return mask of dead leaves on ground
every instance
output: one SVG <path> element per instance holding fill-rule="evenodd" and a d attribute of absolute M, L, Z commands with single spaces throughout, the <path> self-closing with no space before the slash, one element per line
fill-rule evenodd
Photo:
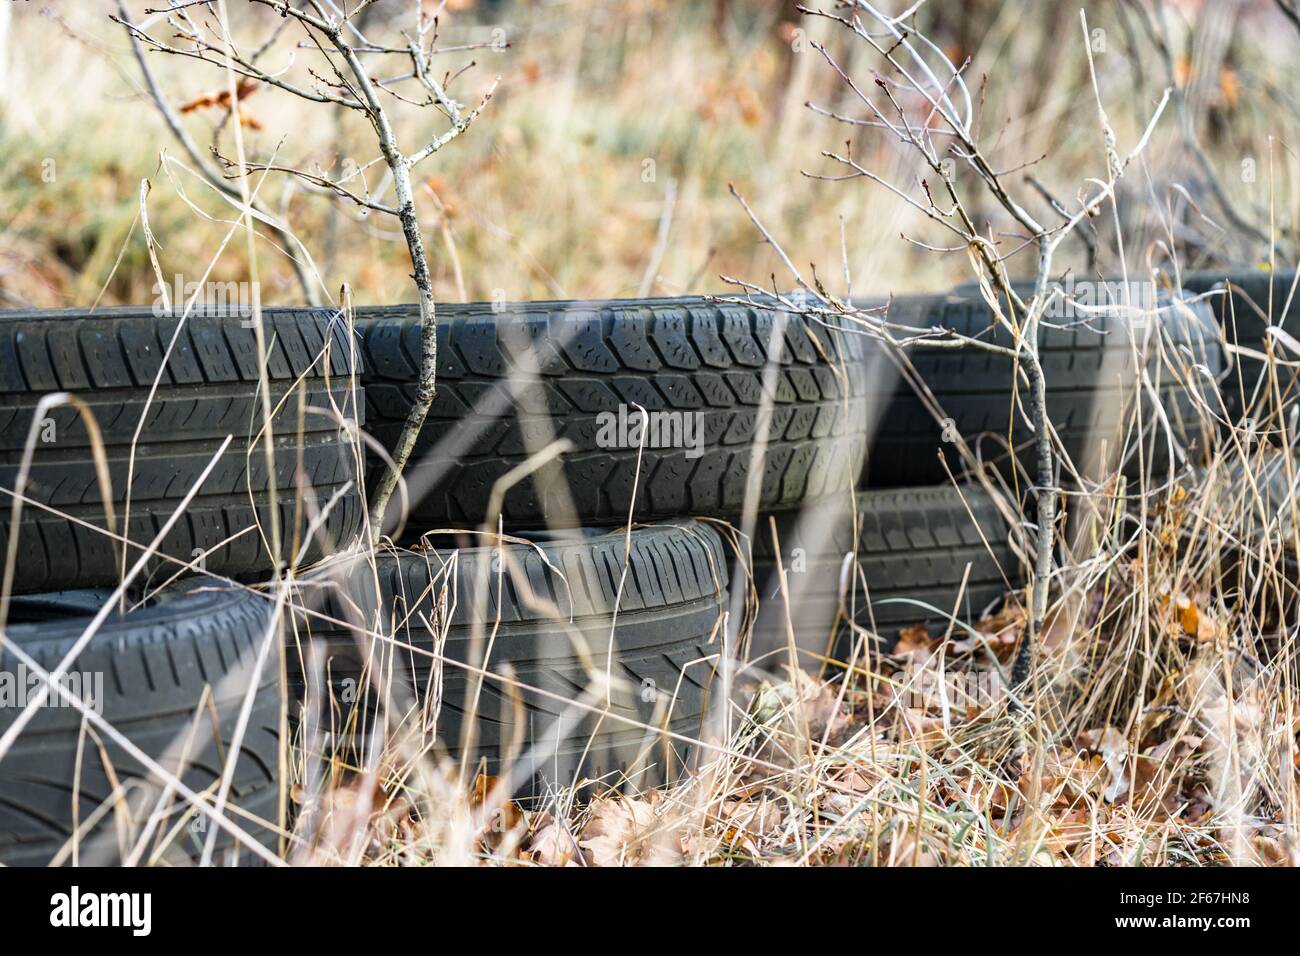
<path fill-rule="evenodd" d="M 636 797 L 600 800 L 593 805 L 578 842 L 590 864 L 596 866 L 670 866 L 682 863 L 682 835 L 671 813 L 657 813 L 658 791 L 653 791 L 649 800 Z"/>
<path fill-rule="evenodd" d="M 1283 764 L 1294 762 L 1300 787 L 1300 716 L 1278 745 L 1278 702 L 1222 673 L 1222 643 L 1202 595 L 1173 593 L 1151 605 L 1184 649 L 1179 666 L 1152 676 L 1140 712 L 1056 736 L 1015 760 L 981 743 L 1005 708 L 963 695 L 960 681 L 997 674 L 1024 635 L 1024 614 L 1015 603 L 955 635 L 934 635 L 922 628 L 905 630 L 894 654 L 872 657 L 850 677 L 819 680 L 802 671 L 754 687 L 738 754 L 724 790 L 693 801 L 687 789 L 597 796 L 562 819 L 503 800 L 492 778 L 479 777 L 470 793 L 473 858 L 498 864 L 541 866 L 661 866 L 764 863 L 939 865 L 996 862 L 1080 866 L 1226 862 L 1285 863 L 1294 855 L 1278 817 L 1233 808 L 1269 806 L 1270 795 L 1241 791 Z M 403 801 L 357 793 L 349 799 L 374 805 L 376 844 L 390 846 L 426 838 L 427 827 Z M 346 824 L 356 819 L 346 800 L 331 809 Z M 345 856 L 353 845 L 341 840 L 333 855 Z M 1090 627 L 1096 615 L 1077 614 Z"/>
<path fill-rule="evenodd" d="M 949 656 L 991 654 L 1002 662 L 1009 662 L 1013 657 L 1026 628 L 1027 622 L 1023 604 L 1017 600 L 1008 600 L 1001 609 L 981 618 L 971 630 L 957 629 L 950 635 L 944 633 L 932 634 L 929 628 L 921 624 L 901 629 L 898 642 L 891 652 L 891 656 L 905 658 L 927 657 L 943 648 Z"/>
<path fill-rule="evenodd" d="M 750 705 L 750 718 L 754 724 L 782 737 L 800 737 L 806 732 L 809 739 L 837 742 L 851 726 L 852 715 L 842 698 L 839 682 L 819 681 L 802 670 L 787 672 L 787 679 L 777 682 L 765 681 L 760 684 Z"/>
<path fill-rule="evenodd" d="M 525 857 L 538 865 L 615 867 L 626 866 L 677 866 L 685 862 L 684 851 L 687 832 L 682 814 L 664 801 L 662 791 L 651 791 L 641 796 L 609 796 L 597 798 L 590 804 L 579 826 L 572 829 L 555 820 L 547 813 L 539 816 L 537 826 L 525 847 Z"/>

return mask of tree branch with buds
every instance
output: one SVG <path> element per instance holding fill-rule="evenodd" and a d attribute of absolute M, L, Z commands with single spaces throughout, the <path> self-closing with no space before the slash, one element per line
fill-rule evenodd
<path fill-rule="evenodd" d="M 500 78 L 493 82 L 469 111 L 449 95 L 446 80 L 435 77 L 430 59 L 437 53 L 437 18 L 426 17 L 417 3 L 413 31 L 402 31 L 402 45 L 373 43 L 362 31 L 364 15 L 378 0 L 362 0 L 345 13 L 315 0 L 296 5 L 286 0 L 250 0 L 250 5 L 267 7 L 303 33 L 302 48 L 322 61 L 320 67 L 307 67 L 308 79 L 289 78 L 294 58 L 274 72 L 258 64 L 270 40 L 249 54 L 214 19 L 201 16 L 210 4 L 170 0 L 170 7 L 149 14 L 160 15 L 173 34 L 167 41 L 149 32 L 148 24 L 130 21 L 123 6 L 115 19 L 128 33 L 152 95 L 172 131 L 214 185 L 231 192 L 228 179 L 269 172 L 287 174 L 316 193 L 397 219 L 410 258 L 422 329 L 421 361 L 414 398 L 392 456 L 394 461 L 371 491 L 371 534 L 376 541 L 383 532 L 388 505 L 414 447 L 436 392 L 437 346 L 435 307 L 431 274 L 416 207 L 411 171 L 464 133 L 489 104 Z M 203 158 L 162 96 L 145 56 L 146 51 L 182 57 L 233 70 L 236 75 L 316 104 L 359 112 L 366 118 L 375 136 L 380 161 L 387 168 L 395 201 L 386 204 L 344 184 L 351 178 L 333 179 L 319 172 L 266 162 L 222 160 L 228 172 L 223 176 Z M 388 100 L 420 108 L 432 108 L 446 120 L 448 128 L 407 153 L 399 142 Z M 401 61 L 406 70 L 382 81 L 369 59 Z M 236 102 L 230 103 L 231 115 L 238 115 Z"/>
<path fill-rule="evenodd" d="M 924 330 L 890 321 L 887 306 L 879 316 L 828 293 L 820 282 L 807 283 L 746 204 L 744 208 L 813 305 L 805 308 L 781 296 L 782 304 L 826 320 L 833 316 L 849 320 L 850 328 L 900 351 L 915 347 L 980 349 L 1012 358 L 1017 377 L 1028 385 L 1028 416 L 1033 432 L 1036 507 L 1029 626 L 1013 666 L 1012 680 L 1017 700 L 1029 699 L 1034 647 L 1044 625 L 1052 579 L 1059 492 L 1055 477 L 1057 439 L 1047 411 L 1048 382 L 1039 357 L 1039 331 L 1048 303 L 1054 256 L 1064 240 L 1114 198 L 1117 182 L 1148 142 L 1172 94 L 1166 89 L 1135 147 L 1121 158 L 1093 75 L 1107 166 L 1105 176 L 1091 181 L 1074 208 L 1053 200 L 1052 207 L 1062 221 L 1050 226 L 1039 221 L 1006 183 L 1010 174 L 1042 159 L 1001 172 L 987 159 L 978 142 L 972 100 L 962 74 L 935 43 L 902 23 L 916 8 L 899 18 L 888 17 L 865 0 L 845 0 L 843 14 L 798 7 L 805 15 L 832 21 L 874 50 L 890 68 L 889 75 L 875 75 L 872 95 L 853 79 L 822 43 L 811 44 L 846 86 L 850 99 L 865 115 L 807 104 L 818 114 L 853 128 L 879 130 L 919 156 L 924 173 L 913 184 L 896 185 L 853 158 L 850 143 L 843 152 L 822 153 L 843 171 L 834 175 L 804 173 L 812 178 L 841 182 L 863 179 L 879 185 L 954 238 L 951 246 L 916 244 L 931 251 L 967 251 L 995 322 L 1010 335 L 1010 348 L 940 328 Z M 977 228 L 955 178 L 960 163 L 1023 234 L 1023 243 L 1007 253 Z M 1031 294 L 1026 298 L 1011 283 L 1006 263 L 1011 255 L 1029 246 L 1037 253 Z M 1085 48 L 1092 66 L 1086 18 L 1081 12 Z M 920 104 L 910 111 L 900 99 L 900 90 Z"/>

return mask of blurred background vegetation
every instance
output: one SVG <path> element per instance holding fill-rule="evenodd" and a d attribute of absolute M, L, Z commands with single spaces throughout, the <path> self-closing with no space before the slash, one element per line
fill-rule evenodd
<path fill-rule="evenodd" d="M 879 128 L 836 122 L 805 104 L 860 119 L 868 114 L 810 41 L 821 42 L 868 96 L 887 63 L 842 27 L 777 0 L 531 0 L 448 0 L 440 13 L 439 47 L 476 46 L 440 56 L 459 100 L 473 105 L 497 74 L 502 78 L 496 99 L 467 134 L 421 166 L 419 202 L 440 300 L 611 297 L 721 291 L 721 274 L 789 287 L 776 259 L 727 189 L 733 183 L 802 269 L 812 262 L 833 289 L 844 288 L 844 249 L 856 294 L 941 289 L 970 275 L 965 251 L 932 252 L 903 237 L 940 245 L 944 238 L 897 197 L 866 179 L 827 183 L 802 174 L 842 172 L 821 151 L 851 147 L 855 160 L 909 193 L 920 195 L 915 156 Z M 1016 169 L 1021 200 L 1045 220 L 1054 216 L 1047 195 L 1072 208 L 1087 177 L 1104 177 L 1106 158 L 1083 44 L 1093 46 L 1102 96 L 1122 154 L 1133 145 L 1166 86 L 1175 91 L 1150 147 L 1125 178 L 1117 210 L 1105 209 L 1086 233 L 1096 247 L 1071 239 L 1058 264 L 1079 271 L 1159 270 L 1231 264 L 1253 267 L 1294 254 L 1299 23 L 1284 0 L 1089 0 L 1085 35 L 1076 5 L 1022 0 L 930 0 L 916 10 L 914 22 L 966 70 L 988 156 L 1001 170 Z M 149 99 L 112 3 L 45 1 L 12 5 L 0 85 L 0 307 L 151 303 L 154 280 L 138 221 L 140 179 L 153 181 L 148 210 L 166 275 L 197 276 L 220 245 L 232 207 L 178 166 L 160 168 L 161 149 L 189 165 Z M 410 264 L 396 226 L 272 175 L 259 192 L 309 247 L 331 296 L 346 281 L 358 302 L 411 302 Z M 361 118 L 263 87 L 247 94 L 242 125 L 250 155 L 332 174 L 375 157 L 374 137 Z M 152 52 L 149 58 L 173 106 L 201 103 L 226 86 L 220 69 Z M 267 240 L 258 244 L 262 299 L 266 304 L 299 304 L 302 294 L 283 255 Z M 220 105 L 194 105 L 183 118 L 199 145 L 233 156 L 230 116 Z M 285 29 L 259 62 L 308 83 L 320 57 Z M 258 46 L 281 24 L 271 11 L 230 0 L 232 22 L 246 49 Z M 1009 253 L 1021 240 L 972 183 L 968 205 Z M 411 3 L 380 2 L 368 12 L 367 32 L 392 35 L 410 19 Z M 438 133 L 434 113 L 392 102 L 408 144 Z M 216 281 L 248 279 L 243 241 L 229 244 L 213 271 Z M 165 1 L 129 0 L 133 18 Z M 1033 268 L 1028 249 L 1011 260 L 1016 273 Z"/>

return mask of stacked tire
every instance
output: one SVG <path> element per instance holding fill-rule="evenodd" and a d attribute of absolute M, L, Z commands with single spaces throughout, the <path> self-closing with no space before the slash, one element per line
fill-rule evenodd
<path fill-rule="evenodd" d="M 511 791 L 535 797 L 577 783 L 596 789 L 661 784 L 690 762 L 706 725 L 714 673 L 733 662 L 738 644 L 730 616 L 754 618 L 753 601 L 733 606 L 733 593 L 754 591 L 749 576 L 735 578 L 736 555 L 721 535 L 753 495 L 763 513 L 793 516 L 810 503 L 847 499 L 858 485 L 879 397 L 871 372 L 884 358 L 861 337 L 771 307 L 689 299 L 448 306 L 438 309 L 438 393 L 404 475 L 407 519 L 386 528 L 402 544 L 426 535 L 420 550 L 396 550 L 376 569 L 367 561 L 340 574 L 333 593 L 349 597 L 303 624 L 294 685 L 303 687 L 305 726 L 324 726 L 313 738 L 329 748 L 386 719 L 385 734 L 428 723 L 435 709 L 442 742 L 491 775 L 511 775 Z M 358 310 L 355 320 L 366 371 L 366 426 L 386 450 L 393 448 L 415 397 L 421 346 L 420 318 L 412 307 Z M 376 606 L 384 619 L 414 626 L 395 651 L 367 639 L 342 611 Z M 485 545 L 435 532 L 476 529 Z M 386 467 L 383 454 L 367 462 L 373 476 Z M 751 458 L 761 445 L 761 472 L 751 476 Z M 515 540 L 493 540 L 500 527 Z"/>
<path fill-rule="evenodd" d="M 1230 357 L 1222 383 L 1222 412 L 1225 426 L 1236 427 L 1247 421 L 1248 430 L 1277 445 L 1283 438 L 1279 410 L 1298 387 L 1293 343 L 1300 334 L 1300 305 L 1295 272 L 1207 272 L 1189 273 L 1182 278 L 1184 288 L 1211 306 Z"/>
<path fill-rule="evenodd" d="M 725 650 L 754 662 L 774 662 L 793 634 L 801 663 L 848 657 L 855 633 L 887 647 L 905 626 L 948 627 L 956 616 L 974 620 L 1021 580 L 1014 535 L 986 482 L 951 480 L 981 470 L 1003 487 L 1032 487 L 1024 409 L 1028 397 L 1014 360 L 1001 355 L 920 345 L 908 351 L 905 367 L 849 319 L 784 312 L 777 302 L 684 297 L 673 299 L 451 306 L 438 312 L 439 393 L 406 472 L 413 529 L 463 526 L 564 529 L 708 515 L 737 528 L 748 500 L 758 513 L 749 539 L 734 548 L 741 573 L 730 575 L 729 624 L 737 640 Z M 1122 309 L 1042 325 L 1038 349 L 1050 386 L 1048 408 L 1064 461 L 1093 478 L 1119 469 L 1132 478 L 1195 462 L 1210 442 L 1203 371 L 1220 375 L 1224 357 L 1207 307 L 1163 294 L 1137 315 Z M 414 398 L 421 338 L 414 308 L 393 306 L 357 314 L 366 362 L 367 422 L 385 446 L 391 447 Z M 887 306 L 890 320 L 922 332 L 940 327 L 1005 348 L 1011 339 L 975 288 L 960 288 L 950 295 L 905 297 L 864 306 Z M 621 426 L 633 418 L 652 436 L 655 420 L 697 422 L 670 433 L 699 443 L 642 441 Z M 976 449 L 990 435 L 1000 452 L 965 461 L 955 454 L 955 438 Z"/>
<path fill-rule="evenodd" d="M 1130 304 L 1122 304 L 1120 289 L 1126 284 L 1098 279 L 1086 288 L 1108 290 L 1114 307 L 1075 305 L 1081 280 L 1048 292 L 1054 305 L 1040 321 L 1037 350 L 1047 384 L 1047 411 L 1058 440 L 1057 453 L 1083 475 L 1096 479 L 1119 471 L 1131 479 L 1192 463 L 1204 455 L 1213 429 L 1206 421 L 1213 379 L 1225 367 L 1220 334 L 1207 305 L 1153 289 L 1149 282 L 1137 283 Z M 947 467 L 940 464 L 935 448 L 953 448 L 955 435 L 971 445 L 979 460 L 1010 477 L 1018 466 L 1021 474 L 1035 479 L 1034 438 L 1027 419 L 1029 391 L 1023 371 L 1007 356 L 972 348 L 929 347 L 923 341 L 912 349 L 909 377 L 916 387 L 895 389 L 873 449 L 866 481 L 873 487 L 945 481 L 951 467 L 962 467 L 952 454 Z M 953 334 L 1008 349 L 1014 343 L 1006 324 L 995 321 L 991 308 L 972 285 L 959 287 L 951 296 L 907 296 L 892 301 L 887 312 L 891 321 L 920 330 L 947 329 Z M 1025 299 L 1033 291 L 1023 283 L 1012 284 Z M 1107 291 L 1091 293 L 1091 299 L 1106 302 Z"/>
<path fill-rule="evenodd" d="M 466 769 L 506 778 L 511 792 L 540 798 L 575 784 L 587 790 L 662 784 L 697 757 L 722 668 L 834 665 L 888 648 L 904 627 L 945 629 L 977 619 L 1021 583 L 1015 489 L 1025 490 L 1021 374 L 1003 355 L 919 346 L 904 355 L 887 351 L 849 317 L 800 315 L 769 300 L 673 299 L 445 306 L 437 309 L 438 390 L 384 527 L 367 529 L 364 489 L 383 473 L 416 394 L 422 337 L 415 307 L 360 309 L 351 324 L 329 310 L 268 310 L 261 326 L 232 313 L 200 311 L 181 320 L 140 311 L 0 314 L 0 481 L 11 516 L 0 525 L 0 549 L 10 559 L 0 669 L 103 674 L 95 711 L 0 706 L 0 792 L 20 794 L 0 803 L 0 862 L 70 861 L 86 852 L 135 860 L 264 857 L 285 842 L 284 726 L 334 767 L 374 767 L 376 739 L 425 753 L 429 737 Z M 1208 309 L 1177 301 L 1139 338 L 1120 314 L 1044 328 L 1039 344 L 1059 446 L 1073 466 L 1130 470 L 1134 460 L 1090 450 L 1129 447 L 1156 420 L 1167 437 L 1135 456 L 1140 468 L 1181 466 L 1209 441 L 1194 368 L 1219 376 L 1224 364 Z M 889 302 L 891 319 L 920 331 L 939 325 L 1004 345 L 990 309 L 973 290 Z M 239 831 L 205 832 L 216 800 L 230 806 Z M 361 531 L 380 533 L 378 548 L 352 546 Z M 279 681 L 278 641 L 284 648 L 288 686 Z M 988 434 L 1000 453 L 979 452 Z"/>
<path fill-rule="evenodd" d="M 355 349 L 337 315 L 324 309 L 264 312 L 264 352 L 251 318 L 225 310 L 159 316 L 147 308 L 0 313 L 0 546 L 7 570 L 0 619 L 0 864 L 273 859 L 283 831 L 279 661 L 280 617 L 265 596 L 239 583 L 264 581 L 276 571 L 310 564 L 355 538 L 365 509 L 352 434 L 364 413 Z M 57 683 L 69 692 L 44 701 L 42 672 L 67 676 Z M 211 812 L 223 801 L 224 826 L 185 793 L 201 796 Z"/>
<path fill-rule="evenodd" d="M 300 615 L 291 671 L 292 696 L 302 702 L 307 750 L 347 766 L 366 766 L 365 746 L 375 731 L 400 744 L 410 732 L 435 727 L 442 750 L 472 755 L 472 772 L 509 779 L 509 792 L 521 798 L 543 798 L 552 788 L 590 782 L 595 789 L 661 784 L 694 758 L 722 649 L 721 615 L 726 595 L 727 560 L 718 534 L 706 524 L 687 520 L 618 531 L 536 535 L 488 547 L 450 541 L 418 552 L 396 551 L 373 558 L 348 557 L 322 567 L 311 587 L 331 582 L 323 601 L 306 594 L 300 606 L 318 608 L 320 613 Z M 390 624 L 381 639 L 369 639 L 363 616 L 371 612 Z"/>

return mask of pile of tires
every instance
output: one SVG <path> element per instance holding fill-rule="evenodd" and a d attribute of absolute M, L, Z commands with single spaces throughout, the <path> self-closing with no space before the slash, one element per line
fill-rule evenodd
<path fill-rule="evenodd" d="M 88 674 L 96 693 L 60 708 L 0 702 L 0 862 L 263 859 L 286 846 L 286 732 L 335 767 L 372 767 L 378 745 L 409 739 L 417 755 L 435 744 L 469 771 L 507 778 L 511 792 L 541 797 L 563 787 L 655 786 L 697 757 L 724 669 L 834 666 L 889 647 L 904 627 L 945 629 L 978 619 L 1023 583 L 1016 492 L 1026 493 L 1018 369 L 999 355 L 917 347 L 902 358 L 862 333 L 851 317 L 798 315 L 769 300 L 674 299 L 439 306 L 437 394 L 384 527 L 369 529 L 364 491 L 382 475 L 415 395 L 422 345 L 416 307 L 266 311 L 262 326 L 232 313 L 198 311 L 180 320 L 139 310 L 0 313 L 0 549 L 8 568 L 0 603 L 0 672 Z M 1130 449 L 1133 426 L 1158 418 L 1168 439 L 1136 456 L 1144 467 L 1194 459 L 1208 440 L 1198 383 L 1150 362 L 1123 316 L 1101 315 L 1079 324 L 1045 325 L 1040 343 L 1059 443 L 1072 466 L 1131 468 L 1091 448 Z M 1209 309 L 1195 305 L 1158 309 L 1155 350 L 1218 377 L 1224 364 Z M 999 339 L 991 311 L 972 289 L 890 303 L 893 320 Z"/>

